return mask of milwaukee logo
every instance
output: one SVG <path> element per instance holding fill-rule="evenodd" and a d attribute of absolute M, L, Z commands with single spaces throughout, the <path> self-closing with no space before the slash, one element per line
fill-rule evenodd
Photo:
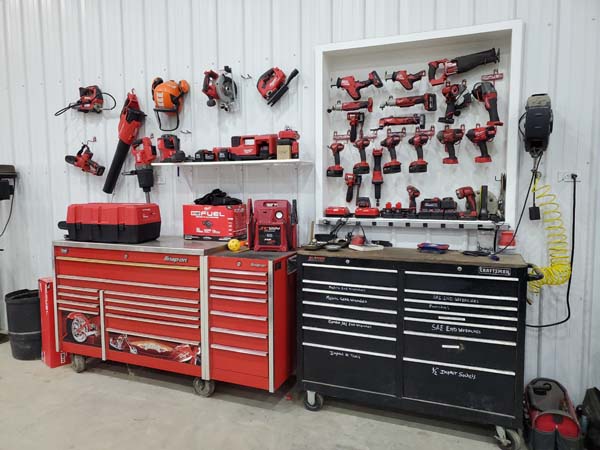
<path fill-rule="evenodd" d="M 186 263 L 188 262 L 188 258 L 180 257 L 175 257 L 167 255 L 164 257 L 164 261 L 166 262 L 179 263 Z"/>
<path fill-rule="evenodd" d="M 203 210 L 205 211 L 191 211 L 190 213 L 193 217 L 200 218 L 216 218 L 225 217 L 225 215 L 220 211 L 215 210 L 217 211 Z"/>
<path fill-rule="evenodd" d="M 510 277 L 511 276 L 511 272 L 510 268 L 506 268 L 484 267 L 479 267 L 479 274 L 486 275 L 494 275 Z"/>

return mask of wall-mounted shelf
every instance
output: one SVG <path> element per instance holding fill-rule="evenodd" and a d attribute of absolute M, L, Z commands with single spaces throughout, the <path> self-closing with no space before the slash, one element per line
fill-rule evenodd
<path fill-rule="evenodd" d="M 197 162 L 183 162 L 179 163 L 173 162 L 164 162 L 152 163 L 152 166 L 158 166 L 156 167 L 166 166 L 189 167 L 200 167 L 204 166 L 208 167 L 223 166 L 221 167 L 232 166 L 298 166 L 296 167 L 305 166 L 312 166 L 314 162 L 300 159 L 275 159 L 271 160 L 256 160 L 234 161 Z"/>
<path fill-rule="evenodd" d="M 359 218 L 349 217 L 347 224 L 352 225 L 359 223 L 364 226 L 385 227 L 408 228 L 422 229 L 423 228 L 460 229 L 493 229 L 497 227 L 502 227 L 505 223 L 499 222 L 476 220 L 450 220 L 428 219 L 401 219 L 379 218 Z M 333 224 L 339 219 L 335 217 L 321 217 L 316 221 L 320 224 L 325 225 Z"/>

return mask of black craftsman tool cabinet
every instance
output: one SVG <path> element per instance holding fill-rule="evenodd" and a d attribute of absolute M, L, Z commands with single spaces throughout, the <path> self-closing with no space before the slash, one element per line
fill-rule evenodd
<path fill-rule="evenodd" d="M 423 254 L 407 249 L 386 249 L 381 251 L 360 253 L 349 249 L 334 253 L 323 251 L 299 251 L 298 318 L 298 378 L 305 393 L 305 406 L 313 411 L 321 408 L 324 396 L 340 397 L 381 406 L 516 429 L 522 428 L 522 403 L 527 265 L 519 255 L 503 255 L 497 263 L 487 258 L 468 257 L 456 251 L 440 255 Z"/>

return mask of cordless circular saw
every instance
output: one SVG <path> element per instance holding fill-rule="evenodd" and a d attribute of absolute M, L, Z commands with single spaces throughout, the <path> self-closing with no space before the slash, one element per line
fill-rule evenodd
<path fill-rule="evenodd" d="M 218 73 L 212 70 L 208 70 L 204 72 L 204 77 L 202 91 L 208 98 L 207 105 L 210 107 L 216 106 L 218 102 L 219 108 L 228 112 L 232 109 L 237 97 L 237 86 L 232 77 L 232 72 L 230 66 L 224 66 L 223 70 L 219 71 Z"/>

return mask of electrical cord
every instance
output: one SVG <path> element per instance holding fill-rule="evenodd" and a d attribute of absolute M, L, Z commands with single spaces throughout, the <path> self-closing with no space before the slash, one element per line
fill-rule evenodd
<path fill-rule="evenodd" d="M 571 178 L 573 181 L 572 213 L 571 226 L 571 247 L 569 263 L 569 272 L 567 285 L 566 300 L 567 314 L 565 318 L 559 321 L 553 323 L 536 325 L 526 324 L 527 327 L 541 329 L 560 325 L 566 323 L 571 317 L 570 293 L 571 289 L 573 263 L 575 251 L 576 221 L 575 219 L 576 215 L 576 200 L 577 196 L 576 194 L 577 174 L 571 174 Z M 552 267 L 552 260 L 551 265 Z"/>
<path fill-rule="evenodd" d="M 14 200 L 16 192 L 16 188 L 17 182 L 15 178 L 14 183 L 14 190 L 13 194 L 11 198 L 9 213 L 7 220 L 5 224 L 0 233 L 0 238 L 2 238 L 5 233 L 8 226 L 10 222 L 12 216 Z"/>

